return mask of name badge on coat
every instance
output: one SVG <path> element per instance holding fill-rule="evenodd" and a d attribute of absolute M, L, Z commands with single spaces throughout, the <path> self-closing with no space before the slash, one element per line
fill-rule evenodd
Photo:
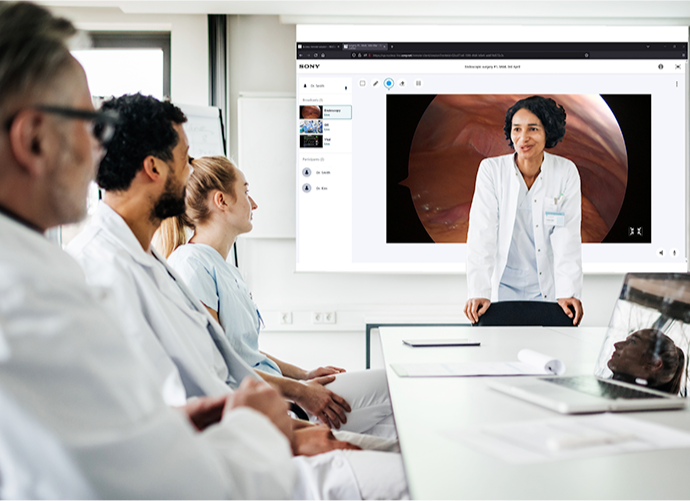
<path fill-rule="evenodd" d="M 544 221 L 545 225 L 563 226 L 565 222 L 565 212 L 546 211 Z"/>

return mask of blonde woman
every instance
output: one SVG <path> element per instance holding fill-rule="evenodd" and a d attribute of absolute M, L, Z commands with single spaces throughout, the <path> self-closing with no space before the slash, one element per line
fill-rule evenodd
<path fill-rule="evenodd" d="M 268 382 L 278 387 L 286 397 L 300 405 L 310 416 L 311 420 L 318 420 L 334 428 L 392 438 L 396 437 L 384 370 L 346 372 L 341 368 L 326 366 L 310 370 L 305 370 L 260 351 L 258 342 L 261 319 L 258 310 L 238 269 L 226 260 L 232 246 L 237 236 L 252 230 L 252 213 L 258 206 L 249 195 L 248 184 L 242 172 L 226 157 L 203 157 L 193 161 L 193 169 L 186 187 L 186 216 L 166 220 L 161 229 L 161 242 L 169 263 L 182 277 L 192 291 L 221 325 L 229 341 L 238 354 Z M 185 227 L 193 228 L 193 235 L 187 243 Z"/>

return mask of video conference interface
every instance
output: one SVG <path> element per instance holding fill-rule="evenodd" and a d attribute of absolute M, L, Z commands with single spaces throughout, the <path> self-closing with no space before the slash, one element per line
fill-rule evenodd
<path fill-rule="evenodd" d="M 546 152 L 573 160 L 581 177 L 583 268 L 586 273 L 687 271 L 687 67 L 688 27 L 606 27 L 538 27 L 529 43 L 513 41 L 507 27 L 297 26 L 297 271 L 427 272 L 464 272 L 469 214 L 478 167 L 482 159 L 513 153 L 503 131 L 506 110 L 519 100 L 536 94 L 553 99 L 567 111 L 564 140 Z"/>

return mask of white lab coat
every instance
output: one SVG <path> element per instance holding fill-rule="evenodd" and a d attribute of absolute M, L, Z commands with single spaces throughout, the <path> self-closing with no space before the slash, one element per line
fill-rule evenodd
<path fill-rule="evenodd" d="M 0 465 L 0 499 L 95 499 L 96 496 L 89 483 L 68 452 L 54 435 L 50 433 L 11 399 L 0 389 Z"/>
<path fill-rule="evenodd" d="M 292 495 L 297 475 L 287 439 L 262 415 L 249 409 L 230 412 L 217 424 L 197 434 L 181 413 L 169 407 L 161 397 L 162 379 L 150 369 L 150 363 L 140 348 L 127 341 L 117 321 L 86 284 L 83 273 L 75 261 L 38 233 L 0 213 L 0 381 L 0 388 L 8 398 L 58 442 L 80 471 L 97 497 L 118 499 L 137 498 L 284 498 Z M 79 496 L 83 486 L 75 485 L 74 495 Z M 14 464 L 22 466 L 21 456 Z M 9 447 L 4 453 L 14 454 Z M 32 474 L 20 471 L 14 474 Z"/>
<path fill-rule="evenodd" d="M 89 226 L 69 244 L 68 250 L 83 267 L 90 284 L 112 290 L 116 299 L 118 315 L 125 324 L 128 334 L 138 341 L 155 363 L 161 379 L 170 379 L 170 365 L 156 357 L 168 352 L 170 361 L 186 374 L 185 387 L 200 388 L 208 394 L 221 394 L 231 391 L 225 383 L 228 368 L 218 363 L 220 355 L 206 328 L 206 322 L 210 322 L 225 340 L 222 328 L 208 313 L 202 303 L 195 298 L 178 276 L 156 252 L 151 250 L 158 258 L 145 252 L 124 220 L 106 204 L 101 202 Z M 311 457 L 295 457 L 292 464 L 299 470 L 297 486 L 292 495 L 297 499 L 360 499 L 363 492 L 369 492 L 369 485 L 390 486 L 386 497 L 395 497 L 408 495 L 400 455 L 373 451 L 353 456 L 352 451 L 334 451 Z M 376 469 L 368 468 L 367 477 L 354 475 L 361 470 L 356 463 L 365 463 L 373 454 L 381 467 L 379 471 L 388 473 L 383 479 Z M 267 444 L 257 441 L 255 447 L 271 451 Z M 192 303 L 180 299 L 179 288 Z M 370 484 L 361 489 L 360 483 Z M 177 277 L 177 284 L 169 277 Z"/>
<path fill-rule="evenodd" d="M 106 204 L 100 203 L 91 223 L 70 243 L 67 250 L 82 267 L 90 285 L 110 291 L 113 300 L 111 306 L 124 326 L 124 331 L 143 347 L 162 378 L 171 381 L 176 367 L 184 384 L 187 397 L 204 395 L 214 396 L 228 393 L 228 367 L 209 334 L 208 326 L 216 330 L 227 350 L 231 350 L 221 327 L 187 288 L 177 274 L 152 247 L 152 255 L 145 251 L 124 220 Z M 238 384 L 245 376 L 261 380 L 249 366 L 237 357 Z"/>
<path fill-rule="evenodd" d="M 527 195 L 532 199 L 532 216 L 534 225 L 534 237 L 539 284 L 544 301 L 555 301 L 559 298 L 581 297 L 582 283 L 581 236 L 581 201 L 580 178 L 575 164 L 567 159 L 545 152 L 540 174 Z M 479 167 L 470 214 L 467 247 L 468 298 L 487 298 L 497 302 L 499 285 L 505 269 L 515 223 L 519 185 L 519 173 L 515 167 L 513 154 L 484 159 Z M 564 213 L 563 225 L 555 225 L 544 216 L 548 212 Z"/>

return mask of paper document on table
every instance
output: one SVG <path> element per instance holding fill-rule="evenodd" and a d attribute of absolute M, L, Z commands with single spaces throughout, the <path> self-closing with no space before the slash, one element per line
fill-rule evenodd
<path fill-rule="evenodd" d="M 523 349 L 518 354 L 518 361 L 510 362 L 445 363 L 428 363 L 390 364 L 399 377 L 465 377 L 488 376 L 554 375 L 559 375 L 565 373 L 565 365 L 561 361 L 547 355 L 528 349 Z"/>
<path fill-rule="evenodd" d="M 444 431 L 442 435 L 462 442 L 476 450 L 490 454 L 510 463 L 523 464 L 572 459 L 583 459 L 607 455 L 676 448 L 690 448 L 690 434 L 668 427 L 614 414 L 598 414 L 600 415 L 562 417 L 544 420 L 487 425 L 471 429 Z"/>

